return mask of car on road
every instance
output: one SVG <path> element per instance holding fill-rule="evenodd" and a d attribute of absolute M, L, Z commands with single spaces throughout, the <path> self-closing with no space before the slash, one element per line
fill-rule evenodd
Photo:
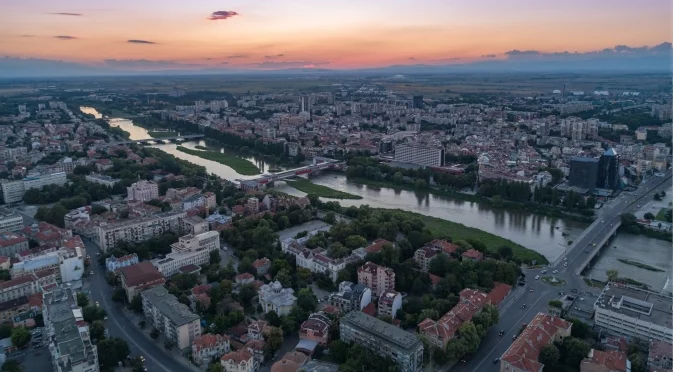
<path fill-rule="evenodd" d="M 570 292 L 576 293 L 579 291 L 575 288 L 574 288 L 570 290 L 572 291 Z"/>
<path fill-rule="evenodd" d="M 526 304 L 522 304 L 521 307 L 523 309 L 527 308 L 526 307 Z"/>
<path fill-rule="evenodd" d="M 517 336 L 516 334 L 512 336 L 512 340 L 516 340 Z"/>
<path fill-rule="evenodd" d="M 592 243 L 592 246 L 595 247 L 596 245 L 596 243 Z"/>
<path fill-rule="evenodd" d="M 540 278 L 540 277 L 538 274 L 536 277 L 535 275 L 535 280 L 539 280 Z"/>
<path fill-rule="evenodd" d="M 567 267 L 568 265 L 568 264 L 566 261 L 564 264 L 564 267 Z"/>
<path fill-rule="evenodd" d="M 530 287 L 529 292 L 533 292 L 533 288 L 531 288 Z"/>
<path fill-rule="evenodd" d="M 565 293 L 566 292 L 561 291 L 560 290 L 559 295 L 563 296 Z"/>
<path fill-rule="evenodd" d="M 541 274 L 544 274 L 548 271 L 545 269 L 541 271 Z"/>
<path fill-rule="evenodd" d="M 97 307 L 99 307 L 99 303 L 97 300 L 96 303 L 95 303 Z"/>
<path fill-rule="evenodd" d="M 499 332 L 499 336 L 503 336 L 505 334 L 505 330 L 502 330 Z"/>
<path fill-rule="evenodd" d="M 553 274 L 557 274 L 558 272 L 558 270 L 553 270 L 552 272 Z"/>

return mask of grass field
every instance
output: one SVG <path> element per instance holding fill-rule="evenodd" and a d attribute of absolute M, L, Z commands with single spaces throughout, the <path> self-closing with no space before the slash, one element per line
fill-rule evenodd
<path fill-rule="evenodd" d="M 194 150 L 181 146 L 177 146 L 177 150 L 189 154 L 208 160 L 214 161 L 228 166 L 237 172 L 242 175 L 254 175 L 261 174 L 260 170 L 254 164 L 247 160 L 228 154 L 218 152 Z"/>
<path fill-rule="evenodd" d="M 666 222 L 665 215 L 665 214 L 668 209 L 669 208 L 661 208 L 655 217 L 655 220 L 662 221 Z"/>
<path fill-rule="evenodd" d="M 458 223 L 437 218 L 397 209 L 393 212 L 408 215 L 412 215 L 421 219 L 434 236 L 438 237 L 443 236 L 449 236 L 455 241 L 460 240 L 473 239 L 482 242 L 490 252 L 496 252 L 500 246 L 506 245 L 512 248 L 514 258 L 519 258 L 525 263 L 530 264 L 532 260 L 536 260 L 538 264 L 547 264 L 548 260 L 542 255 L 532 250 L 522 246 L 512 241 L 487 232 Z"/>
<path fill-rule="evenodd" d="M 168 132 L 160 131 L 159 132 L 155 131 L 148 131 L 148 134 L 153 138 L 159 138 L 174 137 L 178 135 L 178 133 L 169 131 Z"/>
<path fill-rule="evenodd" d="M 320 197 L 336 199 L 363 199 L 360 196 L 332 189 L 328 187 L 320 185 L 315 184 L 303 178 L 296 178 L 291 180 L 286 180 L 286 183 L 290 186 L 300 191 L 304 192 L 308 194 L 314 194 Z"/>

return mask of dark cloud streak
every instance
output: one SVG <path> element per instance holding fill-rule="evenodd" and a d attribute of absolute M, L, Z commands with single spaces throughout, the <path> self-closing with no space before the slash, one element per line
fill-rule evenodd
<path fill-rule="evenodd" d="M 83 14 L 78 13 L 60 12 L 56 12 L 52 13 L 48 13 L 52 15 L 70 16 L 83 16 Z"/>
<path fill-rule="evenodd" d="M 149 44 L 151 45 L 158 44 L 158 43 L 150 41 L 137 39 L 131 39 L 126 41 L 128 42 L 126 43 L 139 44 Z"/>
<path fill-rule="evenodd" d="M 235 16 L 236 16 L 240 15 L 236 12 L 234 11 L 215 11 L 206 19 L 211 20 L 226 20 Z"/>
<path fill-rule="evenodd" d="M 58 36 L 54 36 L 54 38 L 62 40 L 73 40 L 78 39 L 77 37 L 66 35 L 56 35 Z"/>

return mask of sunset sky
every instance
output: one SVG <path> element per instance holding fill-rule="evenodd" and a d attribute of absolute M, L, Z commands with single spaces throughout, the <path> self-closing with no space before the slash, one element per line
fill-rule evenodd
<path fill-rule="evenodd" d="M 136 68 L 179 65 L 186 68 L 198 66 L 259 68 L 322 67 L 331 69 L 382 66 L 396 64 L 437 64 L 504 57 L 509 50 L 552 52 L 589 52 L 622 45 L 633 47 L 653 46 L 671 39 L 671 12 L 669 0 L 395 0 L 232 0 L 228 1 L 128 0 L 104 1 L 90 0 L 0 0 L 0 57 L 37 58 Z"/>

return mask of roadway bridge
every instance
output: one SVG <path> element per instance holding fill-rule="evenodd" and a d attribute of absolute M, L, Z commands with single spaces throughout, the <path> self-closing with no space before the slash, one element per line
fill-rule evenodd
<path fill-rule="evenodd" d="M 150 142 L 173 141 L 178 141 L 191 140 L 206 137 L 202 134 L 195 134 L 191 135 L 187 135 L 168 137 L 156 138 L 138 139 L 134 140 L 120 141 L 110 142 L 110 145 L 120 145 L 136 143 L 144 144 Z"/>
<path fill-rule="evenodd" d="M 261 184 L 266 184 L 272 182 L 306 174 L 311 174 L 322 170 L 331 169 L 343 169 L 346 163 L 345 161 L 340 161 L 333 159 L 321 157 L 314 157 L 312 164 L 307 166 L 272 174 L 265 174 L 255 179 L 249 181 L 255 181 Z"/>

